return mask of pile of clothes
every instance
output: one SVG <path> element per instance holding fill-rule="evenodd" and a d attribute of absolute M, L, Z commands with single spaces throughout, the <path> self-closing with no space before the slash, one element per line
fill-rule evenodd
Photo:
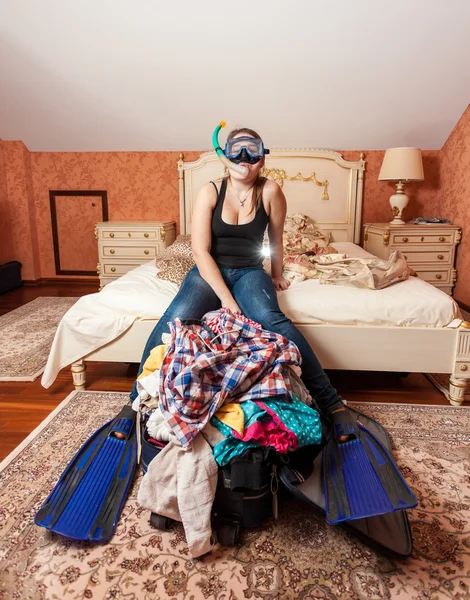
<path fill-rule="evenodd" d="M 170 333 L 162 345 L 153 349 L 138 380 L 139 395 L 134 404 L 142 416 L 145 439 L 161 450 L 151 462 L 140 486 L 138 498 L 140 504 L 154 513 L 182 522 L 192 556 L 199 556 L 209 551 L 213 544 L 211 513 L 217 483 L 218 469 L 253 447 L 270 447 L 283 454 L 303 446 L 320 443 L 322 431 L 318 412 L 310 406 L 312 400 L 300 379 L 300 353 L 295 345 L 280 335 L 262 329 L 260 325 L 224 309 L 207 314 L 201 321 L 182 321 L 177 319 L 170 324 Z"/>
<path fill-rule="evenodd" d="M 298 282 L 308 278 L 319 279 L 322 284 L 335 284 L 352 285 L 356 287 L 374 290 L 379 290 L 402 281 L 415 274 L 413 270 L 408 266 L 404 257 L 399 251 L 394 251 L 387 260 L 376 258 L 351 258 L 344 254 L 318 254 L 310 252 L 285 257 L 283 267 L 283 276 L 292 282 Z"/>
<path fill-rule="evenodd" d="M 340 254 L 330 243 L 330 233 L 319 229 L 311 218 L 300 213 L 286 218 L 283 242 L 284 246 L 283 275 L 286 279 L 292 282 L 300 282 L 306 279 L 319 279 L 322 284 L 340 284 L 375 290 L 382 289 L 398 282 L 403 281 L 416 274 L 407 264 L 403 255 L 398 251 L 394 251 L 386 261 L 375 257 L 365 258 L 352 258 L 345 254 Z"/>

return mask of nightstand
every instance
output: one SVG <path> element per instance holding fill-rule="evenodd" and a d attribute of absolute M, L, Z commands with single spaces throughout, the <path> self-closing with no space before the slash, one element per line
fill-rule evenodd
<path fill-rule="evenodd" d="M 388 259 L 391 253 L 398 250 L 403 254 L 410 267 L 416 271 L 419 277 L 450 295 L 457 279 L 457 272 L 455 268 L 456 247 L 461 241 L 461 230 L 458 226 L 450 225 L 392 225 L 388 223 L 373 223 L 364 225 L 364 249 L 383 259 Z"/>
<path fill-rule="evenodd" d="M 96 224 L 94 232 L 98 243 L 98 250 L 99 262 L 97 266 L 97 272 L 100 278 L 100 288 L 138 266 L 156 257 L 175 240 L 175 223 L 171 221 L 158 221 L 146 222 L 109 221 Z"/>

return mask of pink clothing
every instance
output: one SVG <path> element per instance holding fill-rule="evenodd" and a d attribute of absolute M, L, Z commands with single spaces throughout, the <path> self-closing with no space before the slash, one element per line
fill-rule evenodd
<path fill-rule="evenodd" d="M 276 413 L 262 402 L 256 400 L 255 404 L 270 415 L 270 419 L 257 421 L 245 428 L 243 437 L 237 431 L 232 429 L 232 435 L 236 438 L 245 442 L 250 441 L 254 441 L 263 446 L 270 446 L 281 453 L 286 453 L 291 450 L 298 449 L 298 440 L 296 434 L 285 426 Z"/>

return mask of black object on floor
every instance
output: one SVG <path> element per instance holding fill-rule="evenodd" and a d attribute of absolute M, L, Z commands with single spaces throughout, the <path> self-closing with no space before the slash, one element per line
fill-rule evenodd
<path fill-rule="evenodd" d="M 18 261 L 11 261 L 0 265 L 0 294 L 2 294 L 17 288 L 23 285 L 21 277 L 21 270 L 22 264 Z"/>

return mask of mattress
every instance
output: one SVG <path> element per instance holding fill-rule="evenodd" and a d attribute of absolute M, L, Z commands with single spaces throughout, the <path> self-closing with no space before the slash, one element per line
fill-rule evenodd
<path fill-rule="evenodd" d="M 294 284 L 286 291 L 278 293 L 280 307 L 295 324 L 323 324 L 416 327 L 446 327 L 459 317 L 459 309 L 451 297 L 420 279 L 412 277 L 405 281 L 381 290 L 362 289 L 346 285 L 323 285 L 317 280 L 308 280 Z M 177 284 L 158 279 L 156 275 L 158 271 L 153 260 L 140 266 L 107 285 L 101 292 L 82 297 L 63 317 L 56 333 L 41 383 L 46 388 L 52 384 L 61 369 L 115 339 L 129 328 L 138 319 L 155 320 L 161 317 L 178 290 Z M 372 257 L 372 255 L 353 243 L 343 242 L 334 244 L 337 251 L 352 257 Z"/>

